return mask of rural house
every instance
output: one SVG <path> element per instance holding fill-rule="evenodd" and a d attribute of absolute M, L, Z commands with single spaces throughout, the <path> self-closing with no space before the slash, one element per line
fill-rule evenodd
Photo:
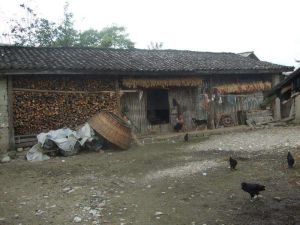
<path fill-rule="evenodd" d="M 0 123 L 0 149 L 6 149 L 14 143 L 15 137 L 38 134 L 40 132 L 67 126 L 73 128 L 83 123 L 89 118 L 101 110 L 106 110 L 125 115 L 129 118 L 136 132 L 145 134 L 155 132 L 172 131 L 178 115 L 183 115 L 186 130 L 195 129 L 192 118 L 208 120 L 211 128 L 236 125 L 243 123 L 242 115 L 245 110 L 258 108 L 263 99 L 263 91 L 269 90 L 271 86 L 278 82 L 282 72 L 293 71 L 292 67 L 283 66 L 257 60 L 232 53 L 218 53 L 172 50 L 147 50 L 133 49 L 127 50 L 72 47 L 68 48 L 34 47 L 0 46 Z"/>
<path fill-rule="evenodd" d="M 278 119 L 290 120 L 294 120 L 294 122 L 300 122 L 300 68 L 296 70 L 279 83 L 268 92 L 266 93 L 265 97 L 265 102 L 271 102 L 273 105 L 275 101 L 281 106 L 277 108 L 273 108 L 275 113 L 279 114 Z"/>

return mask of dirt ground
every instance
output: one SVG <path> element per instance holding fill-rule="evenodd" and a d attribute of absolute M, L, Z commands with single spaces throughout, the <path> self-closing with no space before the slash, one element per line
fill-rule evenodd
<path fill-rule="evenodd" d="M 134 148 L 127 151 L 107 151 L 100 153 L 90 152 L 67 158 L 61 157 L 52 158 L 48 161 L 31 163 L 24 160 L 24 152 L 19 154 L 18 158 L 7 164 L 0 164 L 0 224 L 16 225 L 53 224 L 106 224 L 123 225 L 127 224 L 148 225 L 199 225 L 245 225 L 285 225 L 300 224 L 300 150 L 296 149 L 300 142 L 300 127 L 281 127 L 220 135 L 216 135 L 204 140 L 195 136 L 187 143 L 180 139 L 158 144 L 152 144 Z M 243 181 L 260 183 L 266 185 L 266 191 L 262 192 L 262 196 L 251 203 L 249 195 L 241 190 L 240 185 Z M 296 159 L 296 165 L 294 169 L 287 169 L 286 156 L 288 149 L 292 152 Z M 228 167 L 228 158 L 230 154 L 238 160 L 237 171 L 231 171 Z"/>

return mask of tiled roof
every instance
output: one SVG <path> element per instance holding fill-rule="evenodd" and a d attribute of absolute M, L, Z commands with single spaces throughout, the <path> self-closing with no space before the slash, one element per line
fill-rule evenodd
<path fill-rule="evenodd" d="M 81 72 L 106 72 L 110 71 L 137 72 L 181 72 L 212 73 L 228 73 L 232 72 L 243 73 L 243 72 L 264 73 L 290 71 L 294 68 L 251 59 L 232 53 L 219 53 L 173 50 L 152 50 L 132 49 L 128 50 L 120 49 L 108 49 L 75 47 L 63 48 L 39 47 L 0 46 L 0 72 L 3 73 L 19 71 L 46 71 L 54 73 L 58 71 Z"/>
<path fill-rule="evenodd" d="M 240 55 L 244 57 L 253 58 L 251 59 L 259 60 L 259 58 L 255 55 L 253 51 L 249 51 L 251 52 L 247 52 L 237 53 Z"/>

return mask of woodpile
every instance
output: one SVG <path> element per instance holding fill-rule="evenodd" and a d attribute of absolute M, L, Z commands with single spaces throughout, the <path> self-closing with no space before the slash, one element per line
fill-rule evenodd
<path fill-rule="evenodd" d="M 14 85 L 13 90 L 14 100 L 13 104 L 14 114 L 14 126 L 16 135 L 35 134 L 53 129 L 58 129 L 64 127 L 74 128 L 86 122 L 89 118 L 103 110 L 114 112 L 118 112 L 118 97 L 115 91 L 112 89 L 113 85 L 103 85 L 102 81 L 82 80 L 75 80 L 67 81 L 63 79 L 59 80 L 50 80 L 46 79 L 40 80 L 30 79 L 24 80 L 16 79 L 13 84 Z M 100 91 L 104 89 L 105 90 L 109 89 L 112 91 Z"/>
<path fill-rule="evenodd" d="M 13 87 L 16 88 L 30 89 L 47 90 L 75 91 L 86 91 L 90 92 L 95 91 L 109 91 L 114 90 L 114 83 L 112 79 L 99 79 L 99 77 L 89 76 L 66 76 L 62 77 L 54 76 L 46 76 L 40 75 L 38 76 L 30 76 L 29 80 L 27 76 L 20 76 L 16 77 L 13 81 Z"/>
<path fill-rule="evenodd" d="M 194 87 L 202 85 L 202 80 L 198 78 L 187 78 L 167 79 L 163 79 L 155 78 L 157 79 L 152 79 L 148 78 L 150 79 L 124 79 L 122 82 L 123 86 L 129 88 L 149 88 L 158 87 L 162 88 L 169 87 Z"/>
<path fill-rule="evenodd" d="M 270 90 L 271 88 L 271 82 L 267 81 L 267 82 L 258 81 L 260 82 L 239 83 L 224 84 L 217 86 L 215 86 L 216 89 L 223 94 L 227 94 L 232 93 L 232 94 L 243 93 L 249 93 L 261 91 Z"/>

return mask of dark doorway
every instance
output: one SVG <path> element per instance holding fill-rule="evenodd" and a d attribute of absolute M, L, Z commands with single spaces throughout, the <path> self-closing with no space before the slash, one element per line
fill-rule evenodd
<path fill-rule="evenodd" d="M 169 123 L 169 107 L 168 94 L 168 90 L 160 89 L 152 89 L 147 91 L 147 118 L 151 125 L 160 124 Z"/>

